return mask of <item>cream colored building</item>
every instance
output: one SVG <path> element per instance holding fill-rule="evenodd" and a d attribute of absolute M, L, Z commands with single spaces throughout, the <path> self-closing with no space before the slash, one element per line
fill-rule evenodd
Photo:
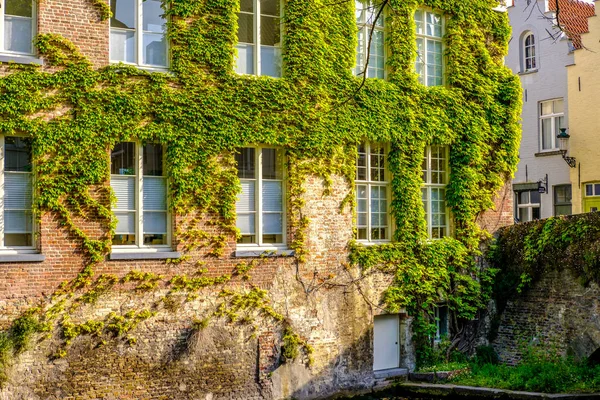
<path fill-rule="evenodd" d="M 576 159 L 576 167 L 571 169 L 572 197 L 572 209 L 573 213 L 600 211 L 600 19 L 597 15 L 588 19 L 589 32 L 581 35 L 583 47 L 574 52 L 574 64 L 568 67 L 569 127 L 568 132 L 570 136 L 568 155 Z"/>

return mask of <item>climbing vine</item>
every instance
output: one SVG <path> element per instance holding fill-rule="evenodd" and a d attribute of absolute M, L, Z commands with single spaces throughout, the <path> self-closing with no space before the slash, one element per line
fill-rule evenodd
<path fill-rule="evenodd" d="M 459 317 L 469 318 L 485 299 L 485 279 L 473 262 L 482 233 L 475 222 L 477 215 L 493 206 L 492 197 L 516 166 L 519 137 L 520 83 L 503 64 L 510 32 L 506 14 L 491 10 L 496 4 L 491 0 L 425 0 L 424 5 L 445 13 L 445 87 L 423 87 L 413 69 L 416 57 L 413 12 L 421 3 L 415 0 L 390 0 L 387 7 L 388 80 L 368 79 L 359 92 L 360 79 L 350 73 L 355 62 L 356 32 L 354 1 L 288 0 L 283 10 L 283 79 L 234 74 L 238 0 L 173 0 L 166 3 L 171 53 L 170 73 L 153 73 L 120 63 L 96 70 L 71 42 L 55 34 L 41 34 L 35 43 L 48 68 L 9 66 L 10 72 L 0 80 L 0 134 L 32 137 L 36 182 L 36 213 L 53 213 L 79 245 L 87 261 L 79 276 L 59 288 L 51 305 L 26 314 L 34 328 L 13 328 L 0 339 L 10 353 L 21 351 L 22 337 L 61 320 L 65 340 L 82 333 L 100 334 L 111 326 L 121 334 L 129 322 L 126 316 L 112 316 L 109 321 L 73 324 L 64 318 L 64 296 L 76 296 L 75 305 L 92 303 L 118 283 L 133 285 L 136 291 L 152 291 L 166 284 L 161 277 L 132 272 L 125 277 L 95 276 L 95 267 L 109 253 L 116 220 L 110 210 L 111 200 L 108 150 L 121 141 L 155 142 L 165 145 L 171 210 L 176 215 L 196 215 L 177 228 L 176 235 L 186 242 L 184 252 L 210 247 L 210 257 L 222 257 L 225 244 L 235 238 L 235 199 L 240 190 L 233 155 L 238 147 L 260 144 L 281 147 L 288 155 L 288 212 L 297 262 L 306 261 L 305 230 L 310 222 L 303 214 L 303 182 L 310 174 L 322 177 L 327 186 L 332 174 L 344 176 L 352 189 L 357 144 L 365 140 L 390 143 L 389 166 L 393 196 L 391 208 L 395 223 L 394 244 L 365 248 L 352 246 L 352 260 L 364 268 L 377 267 L 396 275 L 384 299 L 391 310 L 405 307 L 412 315 L 428 315 L 436 298 L 444 297 Z M 450 179 L 447 189 L 447 203 L 452 211 L 456 239 L 428 243 L 421 197 L 421 160 L 427 144 L 450 145 Z M 256 287 L 245 294 L 222 291 L 223 307 L 216 315 L 237 319 L 238 312 L 253 307 L 278 322 L 282 317 L 269 306 L 265 293 Z M 202 288 L 228 283 L 230 276 L 206 277 L 200 273 L 193 277 L 180 275 L 170 279 L 172 293 L 163 299 L 164 306 L 176 308 L 175 292 L 182 290 L 191 298 Z M 85 226 L 97 223 L 105 233 L 97 236 Z M 209 215 L 216 229 L 202 229 L 202 220 Z M 354 206 L 353 188 L 340 206 Z M 303 340 L 286 330 L 287 342 L 299 343 Z M 105 20 L 111 11 L 93 0 Z M 188 254 L 174 263 L 195 263 Z M 242 265 L 240 278 L 249 272 Z M 139 313 L 129 318 L 139 322 Z M 195 322 L 201 328 L 206 318 Z"/>

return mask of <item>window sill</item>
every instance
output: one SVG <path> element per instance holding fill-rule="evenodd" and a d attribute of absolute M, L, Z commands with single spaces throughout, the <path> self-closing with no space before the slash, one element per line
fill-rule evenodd
<path fill-rule="evenodd" d="M 539 72 L 538 71 L 537 67 L 536 69 L 526 70 L 528 71 L 522 71 L 517 74 L 519 75 L 526 75 L 535 73 Z"/>
<path fill-rule="evenodd" d="M 43 60 L 32 55 L 15 54 L 9 53 L 0 53 L 0 62 L 7 63 L 27 64 L 34 65 L 43 65 Z"/>
<path fill-rule="evenodd" d="M 17 263 L 24 262 L 22 263 L 37 262 L 41 262 L 45 261 L 45 255 L 37 253 L 28 253 L 30 254 L 25 253 L 21 254 L 14 253 L 12 254 L 0 254 L 0 263 Z"/>
<path fill-rule="evenodd" d="M 290 249 L 264 248 L 257 247 L 255 248 L 240 248 L 236 249 L 235 253 L 235 257 L 240 258 L 244 258 L 269 257 L 291 257 L 295 255 L 295 251 Z"/>
<path fill-rule="evenodd" d="M 392 242 L 391 240 L 379 241 L 366 241 L 356 240 L 356 243 L 365 246 L 373 246 L 380 245 L 391 244 Z"/>
<path fill-rule="evenodd" d="M 158 67 L 143 65 L 132 63 L 128 63 L 117 61 L 110 61 L 110 65 L 113 67 L 125 66 L 128 67 L 133 67 L 138 69 L 144 71 L 151 73 L 157 73 L 172 74 L 168 67 Z"/>
<path fill-rule="evenodd" d="M 181 257 L 181 253 L 172 251 L 157 251 L 151 252 L 143 251 L 139 251 L 121 252 L 117 251 L 109 254 L 109 260 L 156 260 L 173 259 L 177 259 Z"/>
<path fill-rule="evenodd" d="M 558 155 L 562 155 L 562 152 L 559 150 L 549 150 L 547 151 L 542 151 L 534 154 L 535 157 L 541 157 Z"/>

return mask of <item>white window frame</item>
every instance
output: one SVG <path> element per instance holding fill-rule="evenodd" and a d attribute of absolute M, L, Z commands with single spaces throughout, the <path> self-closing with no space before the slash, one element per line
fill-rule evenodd
<path fill-rule="evenodd" d="M 423 203 L 425 213 L 427 233 L 428 240 L 438 240 L 442 238 L 451 236 L 450 233 L 450 211 L 447 206 L 446 193 L 446 189 L 449 179 L 450 172 L 449 167 L 449 150 L 448 146 L 438 145 L 430 145 L 425 147 L 425 153 L 424 158 L 426 159 L 427 169 L 423 171 L 426 175 L 426 178 L 422 185 L 422 189 L 426 189 L 427 204 Z M 431 207 L 432 189 L 444 189 L 444 195 L 445 217 L 444 226 L 446 229 L 446 234 L 438 238 L 433 238 L 433 225 L 433 214 L 431 211 Z M 432 147 L 437 147 L 443 149 L 444 153 L 444 171 L 444 183 L 431 183 L 432 169 Z M 438 229 L 440 226 L 436 226 Z"/>
<path fill-rule="evenodd" d="M 434 307 L 434 315 L 436 327 L 436 332 L 434 340 L 435 344 L 441 342 L 442 338 L 442 322 L 440 316 L 441 315 L 440 311 L 442 308 L 445 309 L 446 317 L 445 335 L 449 335 L 449 310 L 447 304 L 439 304 Z"/>
<path fill-rule="evenodd" d="M 143 143 L 136 141 L 124 141 L 120 143 L 134 143 L 135 149 L 136 170 L 134 175 L 117 175 L 111 174 L 111 181 L 114 177 L 135 176 L 135 210 L 126 210 L 129 211 L 135 211 L 135 219 L 137 222 L 135 228 L 136 245 L 112 245 L 112 253 L 145 252 L 163 252 L 172 250 L 172 216 L 169 210 L 169 184 L 166 172 L 166 157 L 165 146 L 163 146 L 163 175 L 166 182 L 166 193 L 167 219 L 166 223 L 167 229 L 167 236 L 166 240 L 167 244 L 157 245 L 144 245 L 143 216 L 144 209 L 143 204 Z"/>
<path fill-rule="evenodd" d="M 251 148 L 255 149 L 255 179 L 245 178 L 240 178 L 240 181 L 254 181 L 255 199 L 255 229 L 256 243 L 236 243 L 237 250 L 253 250 L 260 249 L 261 251 L 268 250 L 278 250 L 287 249 L 287 199 L 286 180 L 287 172 L 285 166 L 285 162 L 282 162 L 281 179 L 263 179 L 262 174 L 262 153 L 263 149 L 275 149 L 279 151 L 283 151 L 283 149 L 270 146 L 246 146 L 242 148 Z M 263 226 L 263 207 L 262 200 L 263 196 L 262 189 L 264 180 L 281 182 L 282 210 L 282 243 L 264 243 L 263 236 L 262 230 Z"/>
<path fill-rule="evenodd" d="M 563 124 L 565 119 L 564 111 L 565 103 L 563 98 L 554 98 L 556 99 L 547 100 L 539 102 L 539 148 L 540 152 L 554 151 L 558 149 L 558 143 L 557 136 L 559 131 L 556 126 L 559 118 L 563 118 Z M 551 120 L 551 147 L 544 149 L 543 146 L 543 121 L 548 119 Z M 563 105 L 563 112 L 557 113 L 554 112 L 554 103 L 557 101 L 562 101 Z M 543 106 L 548 103 L 551 103 L 552 107 L 552 114 L 542 114 Z"/>
<path fill-rule="evenodd" d="M 441 66 L 441 75 L 442 79 L 440 85 L 433 85 L 436 86 L 444 86 L 446 81 L 445 76 L 446 68 L 445 51 L 446 51 L 444 38 L 446 30 L 446 22 L 445 17 L 442 13 L 426 7 L 420 7 L 415 11 L 419 11 L 423 13 L 424 17 L 423 23 L 426 24 L 427 16 L 426 18 L 427 13 L 432 13 L 441 15 L 441 37 L 427 35 L 426 26 L 424 29 L 424 33 L 422 34 L 415 32 L 415 50 L 417 54 L 415 62 L 415 72 L 417 71 L 416 64 L 420 63 L 424 66 L 422 67 L 423 74 L 419 74 L 419 82 L 425 86 L 429 86 L 427 83 L 428 78 L 427 71 L 428 60 L 427 59 L 427 49 L 426 51 L 427 39 L 441 43 L 441 50 L 442 54 L 441 57 L 442 61 Z M 419 58 L 417 42 L 418 39 L 422 39 L 425 45 L 424 58 L 421 62 Z M 415 15 L 413 15 L 413 20 L 416 28 L 416 22 Z"/>
<path fill-rule="evenodd" d="M 556 208 L 563 206 L 561 207 L 567 206 L 571 207 L 571 212 L 568 214 L 557 214 L 560 215 L 571 215 L 572 213 L 572 185 L 570 184 L 560 184 L 558 185 L 554 185 L 553 188 L 553 208 L 554 216 L 557 216 Z M 568 187 L 568 191 L 571 196 L 568 202 L 558 202 L 557 199 L 557 189 L 567 189 Z M 597 195 L 600 195 L 600 191 L 599 189 L 599 194 Z"/>
<path fill-rule="evenodd" d="M 121 31 L 133 31 L 135 36 L 135 48 L 136 62 L 130 62 L 110 59 L 110 63 L 116 64 L 120 63 L 137 66 L 146 70 L 165 71 L 169 69 L 170 65 L 170 44 L 168 38 L 168 19 L 165 19 L 165 30 L 164 32 L 165 48 L 166 66 L 162 66 L 150 64 L 144 64 L 143 62 L 143 4 L 144 0 L 135 0 L 135 9 L 134 13 L 135 17 L 135 29 L 123 28 L 114 28 L 109 25 L 109 59 L 110 57 L 112 48 L 110 34 L 112 30 Z"/>
<path fill-rule="evenodd" d="M 366 141 L 364 144 L 365 148 L 366 160 L 367 180 L 362 180 L 358 179 L 358 159 L 355 171 L 355 180 L 356 200 L 358 203 L 358 186 L 364 186 L 368 187 L 366 191 L 367 195 L 366 201 L 367 205 L 366 211 L 367 217 L 367 226 L 366 224 L 367 235 L 367 239 L 355 239 L 360 243 L 367 244 L 386 243 L 391 241 L 392 229 L 392 219 L 390 211 L 391 201 L 391 178 L 389 170 L 389 145 L 381 143 L 376 144 L 382 145 L 384 150 L 384 181 L 373 181 L 371 175 L 371 148 L 372 142 Z M 387 225 L 386 238 L 382 239 L 371 239 L 371 232 L 372 226 L 371 222 L 372 218 L 371 205 L 371 188 L 375 186 L 380 187 L 385 187 L 386 199 L 387 209 L 386 207 Z M 359 227 L 358 222 L 358 207 L 357 205 L 356 226 L 357 232 Z M 382 228 L 381 226 L 376 228 Z"/>
<path fill-rule="evenodd" d="M 524 72 L 533 71 L 537 70 L 536 47 L 535 35 L 531 32 L 527 32 L 523 37 L 522 48 L 523 70 Z M 532 64 L 531 68 L 527 68 L 527 61 L 532 60 Z M 532 38 L 533 43 L 527 44 L 528 38 Z M 533 55 L 528 55 L 528 50 L 533 49 Z"/>
<path fill-rule="evenodd" d="M 6 153 L 5 148 L 5 136 L 18 137 L 26 137 L 22 135 L 0 135 L 0 199 L 3 201 L 0 201 L 0 254 L 4 255 L 8 254 L 31 253 L 37 253 L 36 242 L 37 224 L 33 214 L 33 206 L 31 212 L 32 242 L 31 246 L 4 246 L 4 222 L 5 174 L 5 157 Z M 32 206 L 34 201 L 35 191 L 35 176 L 34 171 L 30 172 L 20 172 L 23 173 L 31 174 L 32 196 Z M 32 168 L 33 166 L 33 158 L 32 160 Z"/>
<path fill-rule="evenodd" d="M 0 53 L 5 54 L 9 54 L 31 56 L 35 54 L 35 47 L 33 44 L 37 31 L 37 0 L 32 0 L 32 18 L 31 16 L 32 24 L 32 37 L 31 52 L 20 52 L 10 51 L 5 49 L 5 18 L 6 0 L 0 0 Z"/>
<path fill-rule="evenodd" d="M 516 198 L 515 203 L 516 213 L 516 217 L 519 222 L 529 222 L 534 221 L 533 216 L 533 208 L 539 208 L 540 217 L 541 219 L 541 192 L 540 195 L 540 203 L 531 203 L 531 192 L 537 192 L 534 190 L 527 190 L 523 191 L 515 192 Z M 529 192 L 528 203 L 520 203 L 520 195 L 524 192 Z M 526 209 L 527 211 L 528 217 L 527 221 L 521 220 L 520 217 L 521 213 L 520 212 L 521 209 Z"/>
<path fill-rule="evenodd" d="M 360 38 L 360 34 L 361 30 L 365 29 L 362 44 L 365 54 L 362 66 L 358 62 L 358 47 L 357 50 L 357 58 L 355 67 L 353 70 L 354 75 L 361 76 L 365 73 L 369 79 L 369 68 L 380 69 L 382 68 L 374 68 L 370 61 L 370 56 L 372 55 L 366 53 L 369 47 L 370 32 L 373 28 L 373 24 L 369 24 L 367 20 L 368 9 L 373 9 L 373 17 L 377 15 L 378 4 L 373 4 L 372 0 L 368 5 L 364 4 L 361 10 L 365 10 L 361 14 L 365 17 L 360 21 L 356 21 L 358 30 L 357 34 L 358 46 L 361 47 Z M 387 66 L 388 52 L 386 42 L 386 25 L 385 23 L 386 15 L 385 10 L 381 14 L 378 21 L 374 21 L 375 23 L 373 34 L 373 39 L 378 31 L 383 34 L 383 47 L 384 51 L 383 56 L 383 78 L 371 77 L 377 79 L 387 79 Z M 358 11 L 357 7 L 362 2 L 355 0 L 355 16 Z M 364 65 L 368 59 L 369 60 L 369 64 L 366 71 L 364 69 Z M 377 23 L 380 19 L 383 26 L 378 26 Z"/>
<path fill-rule="evenodd" d="M 260 30 L 261 4 L 261 0 L 252 0 L 253 4 L 253 12 L 241 11 L 237 14 L 243 14 L 252 15 L 253 25 L 253 34 L 254 44 L 243 42 L 239 42 L 239 36 L 236 45 L 236 52 L 238 44 L 253 45 L 254 47 L 254 54 L 253 63 L 254 73 L 247 73 L 235 72 L 241 75 L 245 75 L 262 76 L 261 69 L 262 60 L 261 59 L 261 35 Z M 280 36 L 280 46 L 265 46 L 279 49 L 280 75 L 279 77 L 275 77 L 268 75 L 263 75 L 277 79 L 283 76 L 283 63 L 282 48 L 284 32 L 282 23 L 283 17 L 283 10 L 284 6 L 283 1 L 279 0 Z M 234 64 L 234 70 L 236 69 L 237 63 L 237 55 Z"/>

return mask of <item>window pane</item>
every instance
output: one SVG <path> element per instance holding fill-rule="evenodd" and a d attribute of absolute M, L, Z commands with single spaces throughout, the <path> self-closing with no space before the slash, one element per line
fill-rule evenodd
<path fill-rule="evenodd" d="M 545 102 L 541 103 L 541 115 L 545 115 L 552 114 L 552 102 Z"/>
<path fill-rule="evenodd" d="M 238 200 L 236 203 L 236 211 L 239 213 L 248 212 L 252 212 L 256 210 L 255 199 L 255 181 L 241 181 L 242 191 L 238 196 Z"/>
<path fill-rule="evenodd" d="M 166 235 L 167 231 L 167 212 L 144 212 L 143 216 L 143 220 L 144 234 L 149 234 L 150 237 L 153 234 L 162 234 Z M 164 244 L 162 243 L 154 243 L 157 244 Z"/>
<path fill-rule="evenodd" d="M 167 237 L 166 233 L 164 234 L 144 234 L 143 237 L 144 241 L 144 245 L 148 246 L 157 245 L 164 245 L 168 244 L 167 241 Z"/>
<path fill-rule="evenodd" d="M 253 16 L 252 14 L 238 13 L 238 42 L 242 43 L 246 43 L 253 44 L 254 40 Z"/>
<path fill-rule="evenodd" d="M 135 53 L 135 31 L 130 31 L 110 29 L 110 59 L 114 61 L 121 61 L 131 63 L 135 63 L 136 58 Z"/>
<path fill-rule="evenodd" d="M 263 45 L 275 46 L 280 45 L 280 27 L 279 18 L 267 16 L 261 16 L 260 21 L 260 43 Z"/>
<path fill-rule="evenodd" d="M 119 210 L 136 210 L 135 191 L 135 177 L 129 176 L 112 176 L 110 184 L 113 191 L 117 199 L 114 209 Z"/>
<path fill-rule="evenodd" d="M 283 233 L 282 214 L 278 213 L 268 213 L 263 215 L 263 235 L 267 235 L 271 234 L 275 235 L 279 235 Z"/>
<path fill-rule="evenodd" d="M 149 65 L 160 66 L 167 67 L 167 58 L 166 41 L 163 33 L 145 33 L 143 35 L 143 63 Z"/>
<path fill-rule="evenodd" d="M 117 225 L 115 231 L 115 235 L 126 234 L 135 235 L 135 218 L 136 212 L 123 212 L 115 211 L 115 216 L 117 219 Z"/>
<path fill-rule="evenodd" d="M 586 196 L 592 196 L 593 194 L 593 185 L 589 184 L 587 184 L 586 187 Z"/>
<path fill-rule="evenodd" d="M 419 10 L 415 10 L 414 18 L 416 26 L 416 34 L 418 35 L 422 35 L 424 34 L 423 21 L 423 11 Z"/>
<path fill-rule="evenodd" d="M 364 145 L 359 145 L 358 147 L 357 170 L 357 174 L 356 179 L 359 180 L 367 180 L 367 159 L 366 150 Z"/>
<path fill-rule="evenodd" d="M 278 16 L 280 15 L 279 4 L 279 0 L 260 0 L 260 9 L 261 15 L 265 15 Z"/>
<path fill-rule="evenodd" d="M 135 234 L 116 234 L 113 236 L 112 243 L 114 245 L 134 245 L 136 244 L 135 240 Z"/>
<path fill-rule="evenodd" d="M 32 44 L 33 37 L 32 28 L 32 18 L 14 17 L 5 16 L 5 20 L 4 35 L 5 35 L 4 42 L 5 48 L 7 51 L 11 51 L 25 53 L 33 53 Z"/>
<path fill-rule="evenodd" d="M 162 177 L 155 177 L 145 176 L 143 182 L 143 210 L 151 210 L 158 211 L 167 209 L 167 196 L 166 179 Z"/>
<path fill-rule="evenodd" d="M 276 179 L 280 180 L 283 176 L 282 171 L 283 170 L 282 159 L 283 151 L 276 149 L 262 149 L 262 179 Z"/>
<path fill-rule="evenodd" d="M 255 231 L 255 214 L 241 214 L 237 216 L 237 221 L 236 226 L 244 236 L 244 234 L 250 235 L 254 235 Z"/>
<path fill-rule="evenodd" d="M 135 144 L 132 142 L 123 142 L 115 145 L 115 146 L 111 153 L 111 174 L 116 175 L 135 175 L 136 171 L 135 164 Z"/>
<path fill-rule="evenodd" d="M 4 224 L 5 222 L 4 231 L 6 233 L 17 233 L 15 234 L 32 233 L 32 215 L 31 211 L 19 210 L 4 210 Z"/>
<path fill-rule="evenodd" d="M 5 233 L 4 238 L 4 246 L 9 247 L 33 247 L 33 234 L 13 234 Z"/>
<path fill-rule="evenodd" d="M 135 29 L 135 20 L 136 0 L 111 0 L 111 10 L 113 15 L 110 21 L 110 26 L 116 28 L 124 28 Z"/>
<path fill-rule="evenodd" d="M 240 0 L 240 9 L 242 12 L 246 12 L 253 13 L 254 11 L 253 4 L 253 0 Z"/>
<path fill-rule="evenodd" d="M 143 146 L 143 176 L 163 176 L 163 146 L 160 144 L 151 143 Z"/>
<path fill-rule="evenodd" d="M 235 71 L 240 74 L 254 74 L 254 46 L 249 44 L 239 44 L 236 46 L 237 54 Z"/>
<path fill-rule="evenodd" d="M 275 212 L 283 210 L 282 195 L 282 182 L 278 181 L 263 181 L 262 194 L 262 201 L 263 211 L 271 211 Z"/>
<path fill-rule="evenodd" d="M 566 215 L 571 215 L 572 213 L 572 206 L 570 205 L 556 205 L 555 208 L 555 216 Z"/>
<path fill-rule="evenodd" d="M 519 215 L 519 220 L 522 222 L 526 222 L 530 221 L 529 212 L 530 209 L 526 207 L 524 207 L 518 209 Z"/>
<path fill-rule="evenodd" d="M 238 150 L 240 152 L 235 154 L 235 158 L 237 166 L 238 174 L 239 179 L 255 179 L 255 148 L 243 148 Z"/>
<path fill-rule="evenodd" d="M 532 205 L 533 204 L 539 204 L 541 199 L 541 194 L 537 191 L 530 191 L 530 196 Z"/>
<path fill-rule="evenodd" d="M 555 204 L 563 204 L 567 203 L 570 204 L 571 202 L 571 186 L 569 185 L 562 185 L 560 186 L 555 186 L 554 189 L 554 198 Z"/>
<path fill-rule="evenodd" d="M 4 206 L 4 210 L 23 210 L 30 209 L 32 204 L 32 174 L 28 173 L 10 172 L 5 172 L 4 177 L 4 193 L 5 191 Z"/>
<path fill-rule="evenodd" d="M 552 144 L 554 131 L 553 133 L 552 128 L 552 119 L 550 118 L 544 118 L 546 119 L 542 119 L 542 149 L 544 150 L 553 148 Z"/>
<path fill-rule="evenodd" d="M 540 219 L 540 208 L 538 207 L 532 207 L 532 217 L 535 221 L 535 219 Z"/>
<path fill-rule="evenodd" d="M 281 51 L 279 47 L 261 46 L 261 75 L 269 76 L 274 77 L 281 77 Z"/>
<path fill-rule="evenodd" d="M 32 172 L 31 153 L 31 146 L 32 140 L 28 138 L 5 136 L 5 159 L 4 170 L 7 171 Z"/>
<path fill-rule="evenodd" d="M 558 100 L 555 100 L 554 103 L 554 112 L 555 114 L 564 112 L 564 103 L 562 99 Z"/>
<path fill-rule="evenodd" d="M 165 31 L 165 25 L 166 21 L 162 16 L 164 15 L 164 11 L 161 7 L 161 1 L 157 0 L 143 0 L 143 14 L 142 23 L 144 31 L 156 32 L 161 33 Z"/>
<path fill-rule="evenodd" d="M 33 12 L 32 4 L 33 6 L 32 0 L 5 0 L 5 15 L 17 16 L 26 17 L 32 17 L 33 15 L 32 10 Z"/>
<path fill-rule="evenodd" d="M 600 184 L 594 184 L 594 195 L 599 196 L 600 196 Z"/>

